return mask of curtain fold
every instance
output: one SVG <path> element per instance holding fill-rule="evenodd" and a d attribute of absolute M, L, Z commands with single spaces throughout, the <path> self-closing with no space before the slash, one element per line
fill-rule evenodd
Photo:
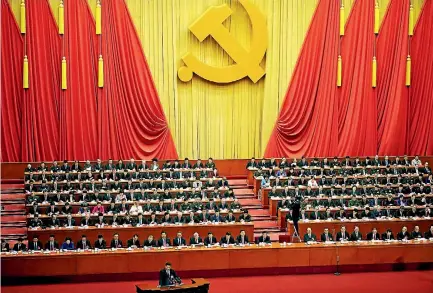
<path fill-rule="evenodd" d="M 2 11 L 1 28 L 1 94 L 2 97 L 1 102 L 1 161 L 19 161 L 21 158 L 21 131 L 22 99 L 23 91 L 22 87 L 23 73 L 22 69 L 23 65 L 23 42 L 19 28 L 7 0 L 2 0 L 1 7 Z"/>
<path fill-rule="evenodd" d="M 409 142 L 409 153 L 412 155 L 425 154 L 433 155 L 433 86 L 433 56 L 431 52 L 433 45 L 433 0 L 426 0 L 419 19 L 415 29 L 414 36 L 411 42 L 412 72 L 412 84 L 409 92 L 410 98 Z"/>
<path fill-rule="evenodd" d="M 59 159 L 59 106 L 61 90 L 60 83 L 61 51 L 60 42 L 61 40 L 58 34 L 58 28 L 53 18 L 51 9 L 47 0 L 42 0 L 38 1 L 26 1 L 26 15 L 27 31 L 25 38 L 27 45 L 27 53 L 29 61 L 29 80 L 30 88 L 24 91 L 23 102 L 22 136 L 21 161 L 35 161 Z"/>
<path fill-rule="evenodd" d="M 406 58 L 408 54 L 408 30 L 409 8 L 409 0 L 391 0 L 380 31 L 377 43 L 377 58 L 378 62 L 377 77 L 377 102 L 378 146 L 378 155 L 402 155 L 408 152 L 407 141 L 408 135 L 409 91 L 405 84 L 406 62 Z"/>
<path fill-rule="evenodd" d="M 371 85 L 372 75 L 372 64 L 374 44 L 374 34 L 373 30 L 374 22 L 374 14 L 375 0 L 364 0 L 360 1 L 356 1 L 351 12 L 346 28 L 345 35 L 342 40 L 341 49 L 343 60 L 343 82 L 341 87 L 338 91 L 339 98 L 338 137 L 338 156 L 356 156 L 375 155 L 377 146 L 377 125 L 376 121 L 377 117 L 375 92 Z"/>
<path fill-rule="evenodd" d="M 104 88 L 98 91 L 99 154 L 102 159 L 107 159 L 111 157 L 115 159 L 132 157 L 149 159 L 154 157 L 163 158 L 178 158 L 177 152 L 148 66 L 136 31 L 124 1 L 110 0 L 104 0 L 102 7 L 102 53 L 104 60 Z"/>
<path fill-rule="evenodd" d="M 266 157 L 298 156 L 302 155 L 311 156 L 329 156 L 336 155 L 338 147 L 338 106 L 336 89 L 338 44 L 339 32 L 339 1 L 327 0 L 321 0 L 314 15 L 296 66 L 277 121 L 268 143 L 265 153 Z"/>
<path fill-rule="evenodd" d="M 98 156 L 97 94 L 97 52 L 98 44 L 95 32 L 95 24 L 89 7 L 86 0 L 64 0 L 65 22 L 65 30 L 63 38 L 63 56 L 65 56 L 67 61 L 67 79 L 68 89 L 62 92 L 60 106 L 60 151 L 59 156 L 64 159 L 73 160 L 95 160 Z"/>

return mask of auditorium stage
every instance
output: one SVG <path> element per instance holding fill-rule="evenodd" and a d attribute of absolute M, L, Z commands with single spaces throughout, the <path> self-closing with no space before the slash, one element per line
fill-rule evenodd
<path fill-rule="evenodd" d="M 389 270 L 424 269 L 433 268 L 433 241 L 410 241 L 406 243 L 400 242 L 371 242 L 327 244 L 322 243 L 309 245 L 302 243 L 285 245 L 276 243 L 265 247 L 254 245 L 245 247 L 215 248 L 198 248 L 139 250 L 124 250 L 97 252 L 69 252 L 69 253 L 2 255 L 2 279 L 10 283 L 26 281 L 31 282 L 46 280 L 50 282 L 54 280 L 63 281 L 96 281 L 135 278 L 144 279 L 155 279 L 159 271 L 166 261 L 170 261 L 175 269 L 185 277 L 268 275 L 300 273 L 330 273 L 335 271 L 337 256 L 339 257 L 340 271 L 366 271 Z"/>

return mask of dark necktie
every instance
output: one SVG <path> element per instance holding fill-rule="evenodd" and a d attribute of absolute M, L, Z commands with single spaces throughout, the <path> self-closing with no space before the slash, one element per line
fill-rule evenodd
<path fill-rule="evenodd" d="M 116 239 L 115 244 L 116 249 L 118 246 L 118 241 Z"/>
<path fill-rule="evenodd" d="M 54 247 L 53 242 L 50 242 L 50 250 L 54 250 Z"/>
<path fill-rule="evenodd" d="M 37 250 L 37 244 L 38 243 L 34 242 L 34 249 Z"/>

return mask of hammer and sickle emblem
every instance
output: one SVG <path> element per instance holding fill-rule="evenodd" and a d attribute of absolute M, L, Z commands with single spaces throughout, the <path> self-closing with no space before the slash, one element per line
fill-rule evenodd
<path fill-rule="evenodd" d="M 193 73 L 207 80 L 218 83 L 228 83 L 236 81 L 247 76 L 255 83 L 261 79 L 265 74 L 264 69 L 259 65 L 266 52 L 267 46 L 267 37 L 266 18 L 257 7 L 246 0 L 239 0 L 249 16 L 251 21 L 253 34 L 252 38 L 250 51 L 243 48 L 223 25 L 223 21 L 229 17 L 233 12 L 226 4 L 218 6 L 213 6 L 207 9 L 205 13 L 189 26 L 189 30 L 195 35 L 200 42 L 204 41 L 208 36 L 212 36 L 215 40 L 228 54 L 234 61 L 234 65 L 222 67 L 217 67 L 205 64 L 190 53 L 186 53 L 182 58 L 185 65 L 178 69 L 178 76 L 181 81 L 186 82 L 190 81 L 193 77 Z"/>

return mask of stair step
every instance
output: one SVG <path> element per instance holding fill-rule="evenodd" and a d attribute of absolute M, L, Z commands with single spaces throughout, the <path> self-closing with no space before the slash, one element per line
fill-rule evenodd
<path fill-rule="evenodd" d="M 241 199 L 254 199 L 257 197 L 254 195 L 236 195 L 236 198 Z"/>
<path fill-rule="evenodd" d="M 22 183 L 18 184 L 2 184 L 0 188 L 2 191 L 5 190 L 22 189 L 24 189 L 24 184 Z"/>
<path fill-rule="evenodd" d="M 260 233 L 265 231 L 269 233 L 273 232 L 278 233 L 276 232 L 281 232 L 281 230 L 277 228 L 269 228 L 265 229 L 254 229 L 254 233 Z"/>
<path fill-rule="evenodd" d="M 247 185 L 247 180 L 245 179 L 228 179 L 229 186 L 230 185 Z"/>
<path fill-rule="evenodd" d="M 6 193 L 2 192 L 1 196 L 0 194 L 0 198 L 3 202 L 4 200 L 17 199 L 24 199 L 25 201 L 26 195 L 24 193 L 20 193 L 18 194 L 14 193 L 10 194 L 11 193 Z"/>
<path fill-rule="evenodd" d="M 254 212 L 251 212 L 250 215 L 253 216 L 270 216 L 269 210 L 265 209 L 261 209 L 259 210 L 254 210 Z"/>
<path fill-rule="evenodd" d="M 251 189 L 237 189 L 233 191 L 235 195 L 248 194 L 254 194 L 253 190 Z"/>

